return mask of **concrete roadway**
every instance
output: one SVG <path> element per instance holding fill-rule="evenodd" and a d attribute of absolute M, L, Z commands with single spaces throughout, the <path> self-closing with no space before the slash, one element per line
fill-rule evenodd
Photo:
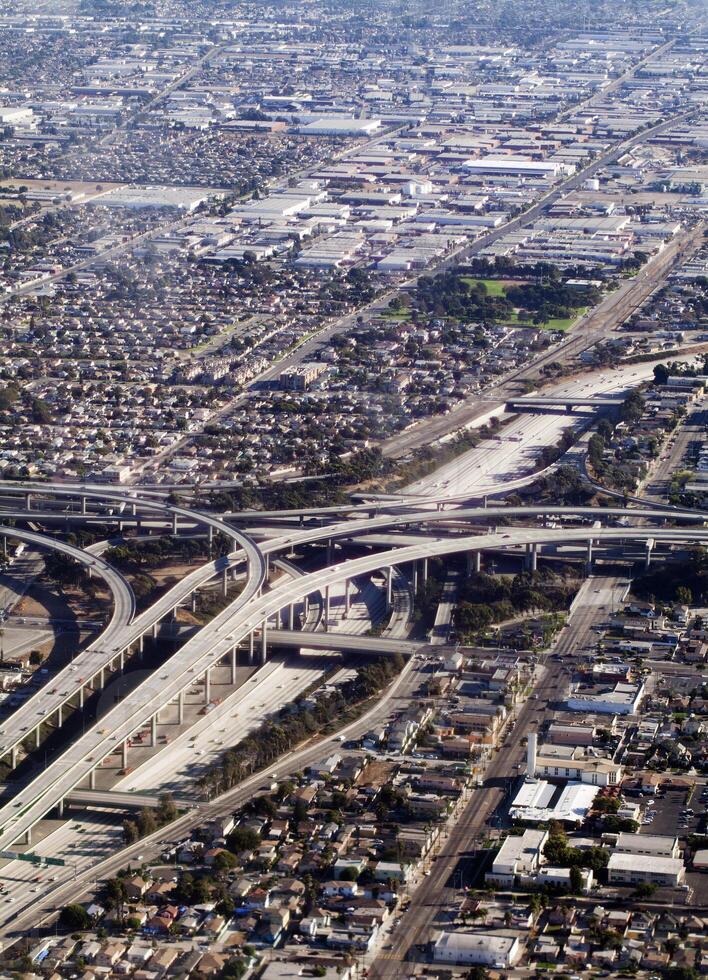
<path fill-rule="evenodd" d="M 500 430 L 498 440 L 488 440 L 406 488 L 405 495 L 431 496 L 491 493 L 515 489 L 511 482 L 526 477 L 526 482 L 541 475 L 535 471 L 542 448 L 556 444 L 565 428 L 581 429 L 592 421 L 581 416 L 540 414 L 520 416 Z M 543 389 L 543 396 L 555 398 L 574 398 L 605 394 L 626 395 L 642 382 L 653 377 L 654 361 L 611 369 L 597 370 Z"/>

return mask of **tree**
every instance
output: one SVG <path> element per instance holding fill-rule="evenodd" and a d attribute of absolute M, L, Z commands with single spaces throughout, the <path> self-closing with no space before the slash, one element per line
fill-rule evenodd
<path fill-rule="evenodd" d="M 583 890 L 583 876 L 580 868 L 574 866 L 570 868 L 570 886 L 572 894 L 577 894 Z"/>
<path fill-rule="evenodd" d="M 128 898 L 126 885 L 123 878 L 115 878 L 107 880 L 104 893 L 104 903 L 108 909 L 115 909 L 126 903 Z"/>
<path fill-rule="evenodd" d="M 73 903 L 64 907 L 60 915 L 60 921 L 63 926 L 69 929 L 84 930 L 89 929 L 92 923 L 89 915 L 86 909 L 81 905 L 77 903 Z"/>
<path fill-rule="evenodd" d="M 476 965 L 471 967 L 466 976 L 467 980 L 487 980 L 489 975 L 487 969 L 480 965 Z"/>
<path fill-rule="evenodd" d="M 670 376 L 668 367 L 664 364 L 658 364 L 653 368 L 654 382 L 658 385 L 666 385 Z"/>
<path fill-rule="evenodd" d="M 123 835 L 126 846 L 136 842 L 139 838 L 139 833 L 137 824 L 132 820 L 125 820 L 123 823 Z"/>
<path fill-rule="evenodd" d="M 676 588 L 675 593 L 677 602 L 684 605 L 691 605 L 693 600 L 692 592 L 690 588 L 684 585 L 681 585 Z"/>
<path fill-rule="evenodd" d="M 164 793 L 159 796 L 158 815 L 158 819 L 161 825 L 171 822 L 177 818 L 178 812 L 172 794 L 168 793 Z"/>
<path fill-rule="evenodd" d="M 240 827 L 235 827 L 227 839 L 227 845 L 230 850 L 237 854 L 243 851 L 249 851 L 254 850 L 261 845 L 261 838 L 252 828 Z"/>

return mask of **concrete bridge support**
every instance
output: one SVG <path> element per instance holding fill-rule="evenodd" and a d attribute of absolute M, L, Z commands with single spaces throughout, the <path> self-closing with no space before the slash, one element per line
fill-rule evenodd
<path fill-rule="evenodd" d="M 645 544 L 645 553 L 644 566 L 645 570 L 649 570 L 651 566 L 652 553 L 655 546 L 655 542 L 654 539 L 648 539 Z"/>
<path fill-rule="evenodd" d="M 526 558 L 526 567 L 528 571 L 533 572 L 537 570 L 537 543 L 531 543 L 526 546 L 527 557 Z"/>
<path fill-rule="evenodd" d="M 264 619 L 262 624 L 261 641 L 261 655 L 260 659 L 261 665 L 265 664 L 267 660 L 267 621 L 268 620 Z"/>

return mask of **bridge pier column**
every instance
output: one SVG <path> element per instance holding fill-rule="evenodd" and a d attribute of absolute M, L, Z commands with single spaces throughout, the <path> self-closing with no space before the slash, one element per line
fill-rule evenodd
<path fill-rule="evenodd" d="M 237 655 L 238 645 L 233 645 L 231 652 L 231 684 L 234 685 L 236 684 L 237 671 Z"/>
<path fill-rule="evenodd" d="M 488 496 L 485 494 L 482 499 L 483 508 L 487 509 L 488 505 Z"/>
<path fill-rule="evenodd" d="M 327 585 L 325 589 L 325 617 L 324 628 L 325 632 L 329 632 L 330 605 L 330 585 Z"/>
<path fill-rule="evenodd" d="M 197 594 L 196 590 L 191 593 L 191 612 L 196 614 L 197 602 Z"/>
<path fill-rule="evenodd" d="M 288 629 L 292 631 L 294 629 L 295 617 L 295 608 L 294 603 L 290 603 L 288 609 Z"/>
<path fill-rule="evenodd" d="M 309 612 L 309 596 L 305 596 L 303 602 L 303 620 L 307 619 Z"/>
<path fill-rule="evenodd" d="M 653 542 L 647 541 L 645 545 L 644 569 L 649 570 L 651 566 L 651 562 L 653 547 Z"/>
<path fill-rule="evenodd" d="M 140 654 L 142 654 L 144 650 L 144 635 L 139 636 L 138 645 L 138 649 Z"/>
<path fill-rule="evenodd" d="M 389 566 L 387 570 L 386 581 L 386 605 L 387 611 L 391 609 L 392 603 L 393 572 L 393 566 Z"/>
<path fill-rule="evenodd" d="M 125 739 L 122 744 L 122 768 L 127 771 L 128 765 L 128 750 L 129 748 L 128 743 L 128 739 Z"/>
<path fill-rule="evenodd" d="M 99 674 L 99 689 L 103 689 L 105 685 L 105 679 L 104 668 L 101 668 Z"/>
<path fill-rule="evenodd" d="M 530 543 L 526 545 L 527 558 L 526 556 L 526 564 L 527 570 L 533 572 L 537 570 L 537 547 L 536 543 Z"/>
<path fill-rule="evenodd" d="M 29 511 L 29 510 L 33 509 L 31 508 L 32 494 L 28 492 L 28 493 L 25 494 L 25 509 Z"/>
<path fill-rule="evenodd" d="M 172 517 L 172 532 L 173 536 L 178 536 L 178 526 L 177 515 L 175 512 Z"/>
<path fill-rule="evenodd" d="M 418 565 L 417 561 L 412 561 L 412 586 L 414 597 L 417 595 L 418 589 Z"/>
<path fill-rule="evenodd" d="M 41 724 L 35 731 L 35 749 L 39 749 L 41 738 Z"/>
<path fill-rule="evenodd" d="M 332 563 L 333 549 L 333 543 L 331 537 L 327 541 L 326 560 L 328 565 Z"/>
<path fill-rule="evenodd" d="M 79 689 L 79 708 L 83 710 L 84 704 L 84 690 L 85 690 L 82 684 Z"/>
<path fill-rule="evenodd" d="M 589 540 L 587 544 L 586 561 L 585 565 L 586 569 L 586 575 L 588 576 L 592 574 L 593 562 L 593 542 Z"/>
<path fill-rule="evenodd" d="M 423 584 L 427 584 L 428 574 L 428 558 L 423 558 Z"/>
<path fill-rule="evenodd" d="M 157 743 L 157 714 L 154 714 L 151 720 L 151 747 L 156 747 Z"/>
<path fill-rule="evenodd" d="M 64 800 L 60 800 L 58 804 L 58 815 L 59 819 L 63 819 L 64 815 Z"/>
<path fill-rule="evenodd" d="M 57 727 L 61 727 L 63 723 L 63 707 L 64 706 L 60 705 L 57 710 Z"/>
<path fill-rule="evenodd" d="M 344 616 L 345 618 L 348 617 L 350 610 L 350 590 L 351 582 L 348 577 L 345 581 L 345 593 Z"/>
<path fill-rule="evenodd" d="M 252 630 L 249 635 L 249 664 L 254 664 L 254 657 L 255 653 L 254 648 L 254 631 Z"/>
<path fill-rule="evenodd" d="M 267 621 L 268 620 L 264 619 L 262 624 L 261 639 L 261 665 L 265 664 L 267 660 Z"/>
<path fill-rule="evenodd" d="M 222 591 L 223 597 L 227 597 L 228 593 L 228 576 L 227 569 L 224 569 L 222 576 Z"/>
<path fill-rule="evenodd" d="M 95 774 L 95 769 L 92 769 L 89 773 L 89 790 L 95 790 L 96 786 L 95 785 L 96 781 Z"/>
<path fill-rule="evenodd" d="M 81 513 L 82 515 L 86 515 L 87 511 L 87 499 L 84 495 L 81 498 Z"/>
<path fill-rule="evenodd" d="M 30 828 L 25 832 L 24 837 L 24 841 L 25 845 L 31 845 L 32 841 L 32 829 Z"/>
<path fill-rule="evenodd" d="M 16 769 L 17 765 L 17 746 L 13 746 L 11 750 L 11 766 L 12 770 Z"/>
<path fill-rule="evenodd" d="M 214 532 L 213 528 L 210 524 L 208 527 L 208 545 L 210 552 L 213 545 L 213 538 Z"/>
<path fill-rule="evenodd" d="M 205 695 L 205 703 L 208 704 L 211 698 L 211 669 L 210 667 L 206 669 L 204 676 L 205 683 L 204 687 Z"/>
<path fill-rule="evenodd" d="M 183 690 L 178 693 L 178 725 L 182 726 L 184 719 L 184 692 Z"/>

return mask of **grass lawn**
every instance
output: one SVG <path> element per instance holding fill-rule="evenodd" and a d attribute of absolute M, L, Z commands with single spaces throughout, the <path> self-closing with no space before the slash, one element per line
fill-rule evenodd
<path fill-rule="evenodd" d="M 569 330 L 576 321 L 587 311 L 587 306 L 579 309 L 570 317 L 560 318 L 552 318 L 547 323 L 540 325 L 544 330 L 565 332 Z M 520 327 L 529 326 L 534 326 L 533 322 L 525 322 L 518 319 L 518 313 L 515 311 L 510 318 L 505 321 L 503 325 Z"/>
<path fill-rule="evenodd" d="M 389 319 L 402 321 L 411 319 L 411 311 L 409 307 L 404 307 L 399 310 L 386 309 L 381 314 L 382 317 Z"/>
<path fill-rule="evenodd" d="M 505 281 L 490 279 L 478 279 L 467 277 L 463 277 L 462 281 L 471 286 L 477 285 L 481 283 L 486 286 L 488 295 L 493 297 L 505 295 L 505 289 L 510 283 Z"/>

